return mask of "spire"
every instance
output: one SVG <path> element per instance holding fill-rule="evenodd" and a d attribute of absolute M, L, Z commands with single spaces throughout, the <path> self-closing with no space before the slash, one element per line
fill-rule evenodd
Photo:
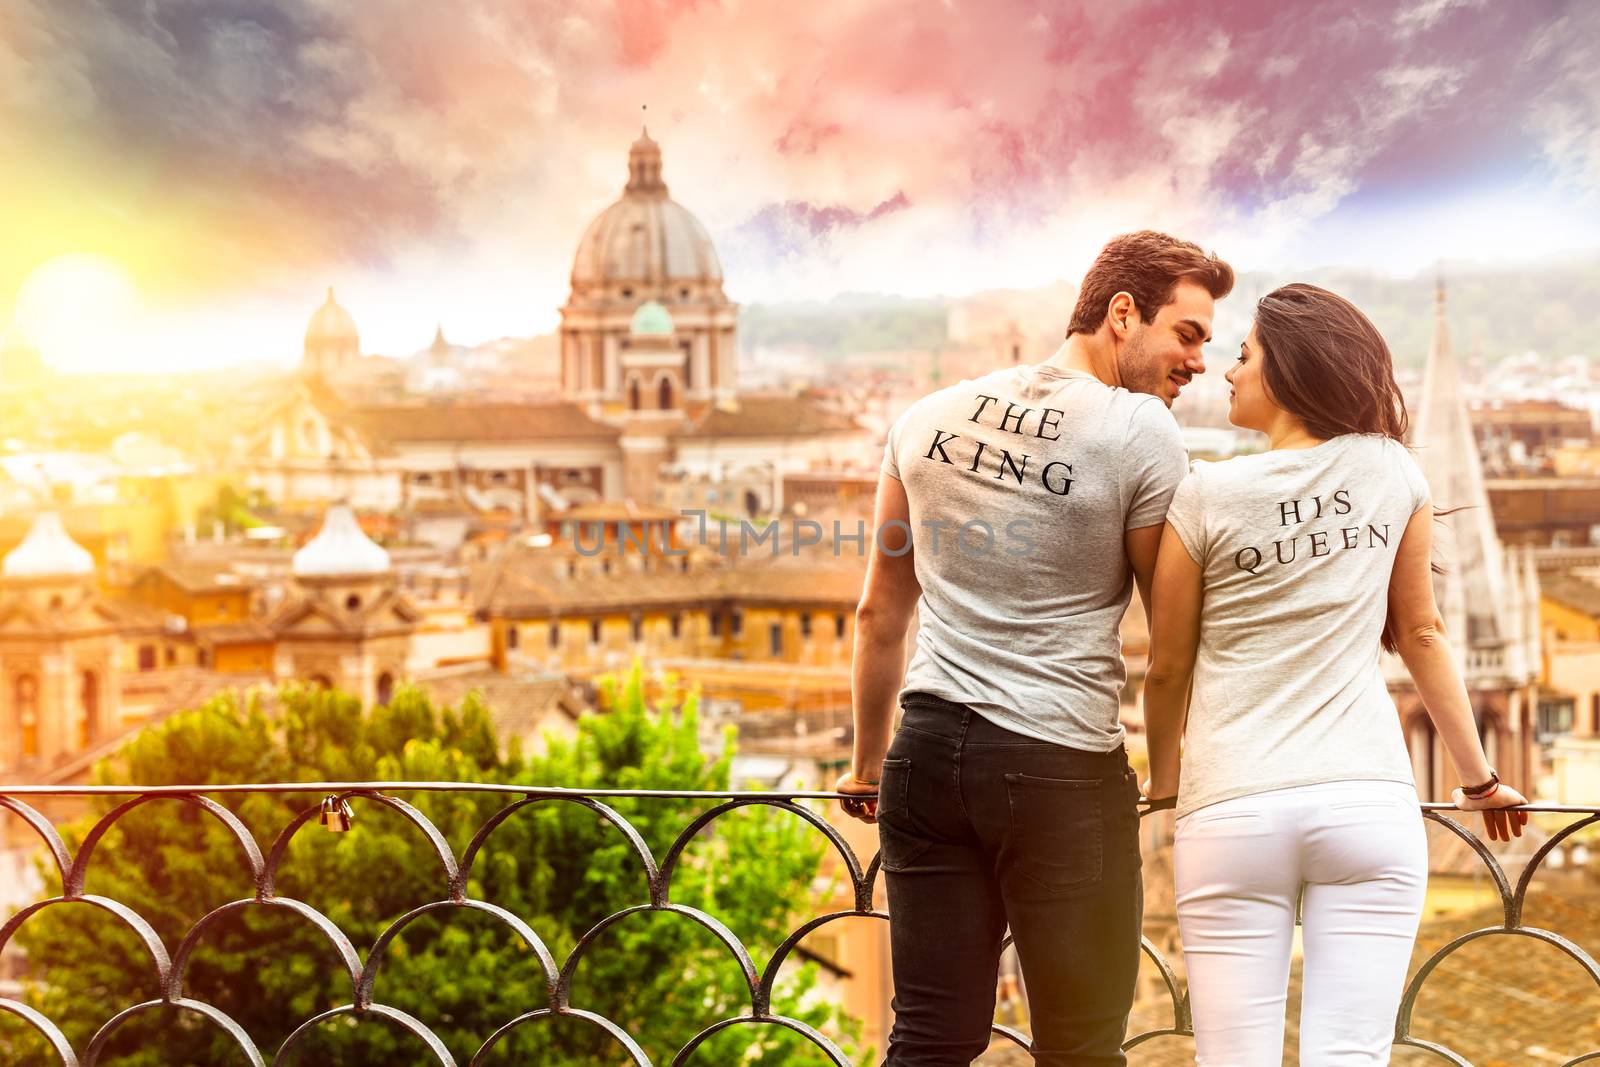
<path fill-rule="evenodd" d="M 1455 645 L 1461 650 L 1501 648 L 1509 638 L 1508 614 L 1517 608 L 1508 603 L 1503 552 L 1485 490 L 1481 462 L 1472 431 L 1447 322 L 1444 284 L 1441 278 L 1436 287 L 1435 324 L 1427 360 L 1423 390 L 1411 441 L 1428 482 L 1436 511 L 1457 509 L 1441 519 L 1440 556 L 1445 573 L 1435 576 L 1436 597 Z"/>

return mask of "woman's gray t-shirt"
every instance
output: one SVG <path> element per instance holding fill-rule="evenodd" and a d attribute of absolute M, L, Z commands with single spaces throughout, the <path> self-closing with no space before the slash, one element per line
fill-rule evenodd
<path fill-rule="evenodd" d="M 1041 364 L 1011 367 L 940 390 L 914 403 L 889 431 L 882 470 L 904 483 L 910 509 L 916 576 L 921 588 L 916 646 L 903 685 L 971 706 L 979 715 L 1013 732 L 1085 751 L 1109 752 L 1123 742 L 1118 700 L 1125 676 L 1118 628 L 1133 588 L 1123 534 L 1162 522 L 1187 462 L 1178 425 L 1159 398 L 1108 386 L 1086 373 Z"/>
<path fill-rule="evenodd" d="M 1390 578 L 1402 535 L 1411 516 L 1430 500 L 1425 478 L 1404 445 L 1381 435 L 1350 434 L 1307 449 L 1278 450 L 1211 463 L 1196 462 L 1174 495 L 1167 520 L 1204 575 L 1201 627 L 1187 722 L 1177 809 L 1179 816 L 1223 800 L 1280 788 L 1344 780 L 1414 781 L 1398 718 L 1380 668 L 1380 638 L 1386 619 Z"/>

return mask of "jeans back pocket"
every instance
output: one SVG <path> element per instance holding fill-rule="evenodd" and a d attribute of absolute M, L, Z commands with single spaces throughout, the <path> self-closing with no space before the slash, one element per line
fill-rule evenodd
<path fill-rule="evenodd" d="M 932 843 L 916 832 L 910 812 L 909 799 L 911 760 L 906 758 L 885 758 L 881 766 L 877 815 L 880 843 L 881 866 L 885 871 L 902 872 L 915 862 Z"/>
<path fill-rule="evenodd" d="M 1102 798 L 1106 783 L 1099 779 L 1054 779 L 1009 772 L 1005 777 L 1012 831 L 1001 863 L 1050 892 L 1059 893 L 1099 885 L 1104 873 L 1104 816 Z"/>

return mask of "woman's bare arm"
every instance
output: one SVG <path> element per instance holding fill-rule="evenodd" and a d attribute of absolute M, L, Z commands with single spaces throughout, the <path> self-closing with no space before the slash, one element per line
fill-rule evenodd
<path fill-rule="evenodd" d="M 1152 799 L 1175 796 L 1179 785 L 1180 751 L 1189 690 L 1198 644 L 1203 593 L 1202 570 L 1191 557 L 1170 524 L 1163 533 L 1150 596 L 1151 644 L 1144 690 L 1144 712 L 1150 768 L 1147 792 Z"/>
<path fill-rule="evenodd" d="M 1419 695 L 1458 773 L 1469 783 L 1485 782 L 1490 777 L 1490 766 L 1480 741 L 1465 683 L 1455 663 L 1451 645 L 1435 603 L 1431 567 L 1433 508 L 1427 503 L 1410 518 L 1399 546 L 1389 586 L 1389 616 L 1397 651 L 1408 668 Z M 1457 806 L 1476 810 L 1500 808 L 1526 803 L 1522 795 L 1505 785 L 1492 796 L 1477 802 L 1457 795 Z M 1489 820 L 1491 838 L 1507 828 Z M 1518 835 L 1526 813 L 1508 827 Z"/>

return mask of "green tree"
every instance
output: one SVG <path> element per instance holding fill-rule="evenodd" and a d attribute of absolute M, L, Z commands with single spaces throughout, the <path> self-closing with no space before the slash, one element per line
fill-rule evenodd
<path fill-rule="evenodd" d="M 671 790 L 729 789 L 732 733 L 709 758 L 701 749 L 695 698 L 674 695 L 647 709 L 636 670 L 612 695 L 612 712 L 582 719 L 574 740 L 555 740 L 533 757 L 498 745 L 488 713 L 472 696 L 457 709 L 437 708 L 416 688 L 403 688 L 387 706 L 364 710 L 346 694 L 289 686 L 267 701 L 228 694 L 143 732 L 96 773 L 99 781 L 137 784 L 392 780 Z M 545 941 L 559 967 L 583 933 L 609 914 L 649 901 L 643 866 L 621 833 L 578 804 L 547 800 L 524 808 L 498 826 L 472 868 L 465 895 L 509 910 Z M 577 966 L 570 1004 L 617 1021 L 661 1065 L 707 1024 L 750 1010 L 743 975 L 722 943 L 683 916 L 655 912 L 629 916 L 603 932 Z M 500 921 L 478 910 L 448 908 L 426 914 L 396 936 L 375 979 L 374 1001 L 405 1011 L 433 1029 L 462 1065 L 503 1022 L 548 1004 L 545 975 L 534 952 Z M 307 920 L 282 908 L 250 906 L 225 914 L 204 937 L 189 966 L 183 994 L 215 1005 L 243 1026 L 269 1059 L 295 1025 L 352 999 L 351 982 L 335 952 Z M 713 913 L 747 945 L 758 969 L 808 912 L 824 839 L 790 812 L 754 806 L 723 815 L 688 846 L 672 882 L 671 901 Z M 158 800 L 130 812 L 105 836 L 90 863 L 86 891 L 127 903 L 147 919 L 171 951 L 207 910 L 255 894 L 240 847 L 216 818 L 182 801 Z M 276 891 L 316 907 L 348 935 L 363 960 L 388 924 L 415 907 L 449 898 L 443 864 L 414 825 L 380 803 L 356 798 L 353 832 L 330 835 L 311 822 L 290 840 Z M 117 1010 L 159 996 L 149 953 L 120 921 L 86 904 L 53 905 L 28 920 L 17 935 L 31 962 L 31 1002 L 61 1026 L 80 1055 L 96 1029 Z M 162 1007 L 124 1023 L 102 1063 L 131 1067 L 243 1063 L 231 1040 L 193 1012 Z M 345 1017 L 323 1023 L 297 1047 L 294 1064 L 410 1065 L 436 1062 L 416 1038 L 382 1019 Z M 528 1023 L 498 1045 L 487 1062 L 610 1066 L 626 1059 L 600 1030 L 569 1018 Z M 792 1067 L 829 1062 L 808 1041 L 776 1025 L 740 1025 L 711 1038 L 690 1062 L 720 1067 L 745 1061 Z M 475 831 L 514 796 L 464 792 L 396 794 L 428 816 L 460 857 Z M 778 985 L 772 1010 L 813 1024 L 850 1050 L 859 1027 L 815 994 L 815 967 L 794 958 Z M 618 799 L 608 802 L 636 828 L 660 863 L 674 837 L 710 804 L 702 799 Z M 265 855 L 278 831 L 318 795 L 221 794 L 216 798 L 246 823 Z M 55 1059 L 13 1019 L 0 1025 L 0 1060 L 21 1065 Z M 68 828 L 69 845 L 76 848 L 91 823 L 86 819 Z"/>

